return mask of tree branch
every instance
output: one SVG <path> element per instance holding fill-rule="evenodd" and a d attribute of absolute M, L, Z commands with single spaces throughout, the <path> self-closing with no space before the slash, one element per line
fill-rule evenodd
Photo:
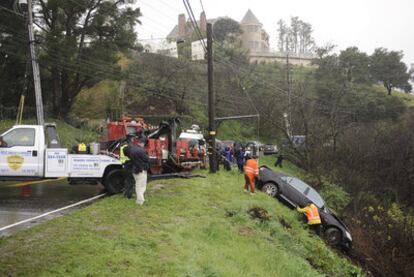
<path fill-rule="evenodd" d="M 50 27 L 48 28 L 52 28 L 51 18 L 48 11 L 49 11 L 45 2 L 43 1 L 45 0 L 39 0 L 39 2 L 41 6 L 42 13 L 44 17 L 43 17 L 45 21 L 45 23 Z M 40 25 L 35 24 L 38 26 Z"/>

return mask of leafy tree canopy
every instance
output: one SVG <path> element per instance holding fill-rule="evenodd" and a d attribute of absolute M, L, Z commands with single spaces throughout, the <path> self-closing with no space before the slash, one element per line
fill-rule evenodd
<path fill-rule="evenodd" d="M 408 81 L 410 77 L 407 67 L 402 61 L 403 56 L 402 52 L 393 51 L 389 51 L 384 48 L 377 48 L 373 54 L 370 58 L 371 61 L 370 72 L 375 81 L 382 82 L 384 86 L 387 90 L 390 96 L 393 88 L 398 88 L 402 89 L 407 92 L 411 91 L 411 86 Z"/>
<path fill-rule="evenodd" d="M 243 33 L 242 32 L 241 28 L 238 22 L 230 18 L 226 17 L 225 18 L 221 18 L 216 21 L 213 26 L 213 33 L 215 40 L 222 44 L 226 40 L 234 41 L 234 40 L 238 38 L 238 36 Z"/>
<path fill-rule="evenodd" d="M 24 18 L 13 13 L 13 6 L 14 0 L 5 0 L 0 2 L 0 85 L 0 107 L 13 107 L 18 105 L 20 96 L 25 90 L 25 85 L 31 85 L 28 83 L 25 84 L 25 78 L 26 64 L 28 61 L 28 42 L 26 28 Z M 15 114 L 15 109 L 11 109 L 11 113 Z M 29 103 L 33 99 L 29 98 Z M 30 68 L 29 66 L 28 73 L 30 73 Z"/>
<path fill-rule="evenodd" d="M 90 87 L 104 79 L 112 79 L 121 78 L 120 69 L 117 63 L 121 53 L 136 48 L 136 34 L 134 29 L 136 24 L 140 23 L 138 19 L 141 15 L 140 9 L 132 6 L 135 1 L 127 0 L 39 0 L 33 1 L 36 29 L 36 40 L 41 71 L 43 94 L 46 107 L 56 115 L 62 117 L 67 116 L 78 93 L 84 88 Z M 13 63 L 7 71 L 17 76 L 24 76 L 27 51 L 27 32 L 23 16 L 1 9 L 0 34 L 2 57 L 5 57 L 5 52 L 11 52 L 8 57 L 13 56 L 13 60 L 9 59 Z M 14 88 L 9 88 L 7 98 L 15 100 L 20 95 L 22 80 L 14 77 L 18 82 Z M 12 9 L 14 1 L 10 0 L 1 2 L 1 7 Z M 12 84 L 5 80 L 2 84 Z M 2 73 L 0 78 L 7 77 Z M 0 93 L 2 99 L 4 93 Z"/>
<path fill-rule="evenodd" d="M 351 82 L 362 83 L 368 82 L 370 78 L 369 73 L 369 58 L 367 54 L 361 51 L 356 47 L 350 47 L 340 52 L 339 59 L 339 63 L 342 68 L 347 81 Z"/>

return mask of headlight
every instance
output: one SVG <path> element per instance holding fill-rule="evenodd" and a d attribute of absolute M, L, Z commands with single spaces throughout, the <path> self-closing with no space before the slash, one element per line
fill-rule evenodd
<path fill-rule="evenodd" d="M 345 231 L 345 234 L 347 238 L 351 241 L 352 241 L 352 237 L 350 233 L 347 231 Z"/>

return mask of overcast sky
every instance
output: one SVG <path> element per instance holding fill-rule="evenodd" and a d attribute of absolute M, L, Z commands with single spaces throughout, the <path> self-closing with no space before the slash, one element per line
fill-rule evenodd
<path fill-rule="evenodd" d="M 276 48 L 277 27 L 276 23 L 280 18 L 288 22 L 291 16 L 296 16 L 312 25 L 314 30 L 314 38 L 319 46 L 329 43 L 337 45 L 337 50 L 344 49 L 349 46 L 356 46 L 361 50 L 371 54 L 376 47 L 383 47 L 404 52 L 404 60 L 408 65 L 414 63 L 414 0 L 408 0 L 291 0 L 287 1 L 265 0 L 202 0 L 208 18 L 228 16 L 240 22 L 249 7 L 263 25 L 271 38 L 271 47 Z M 137 0 L 137 5 L 141 7 L 143 15 L 141 19 L 143 24 L 137 27 L 140 39 L 157 38 L 165 38 L 177 22 L 178 13 L 186 13 L 182 0 Z M 201 11 L 200 0 L 189 0 L 197 20 Z"/>

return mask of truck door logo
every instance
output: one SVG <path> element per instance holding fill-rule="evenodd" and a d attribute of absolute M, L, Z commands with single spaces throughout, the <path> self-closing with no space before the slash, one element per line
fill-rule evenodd
<path fill-rule="evenodd" d="M 24 162 L 24 158 L 20 156 L 15 155 L 7 157 L 7 162 L 10 169 L 14 171 L 18 171 L 22 166 Z"/>

